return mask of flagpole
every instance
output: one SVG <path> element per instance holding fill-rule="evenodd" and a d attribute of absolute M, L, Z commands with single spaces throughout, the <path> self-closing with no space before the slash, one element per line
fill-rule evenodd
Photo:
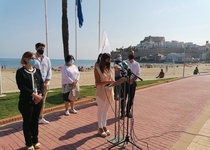
<path fill-rule="evenodd" d="M 48 25 L 47 12 L 47 0 L 44 0 L 45 10 L 45 22 L 46 36 L 46 48 L 47 56 L 49 56 L 48 45 Z"/>
<path fill-rule="evenodd" d="M 77 52 L 77 4 L 76 6 L 77 0 L 75 0 L 75 56 L 76 62 L 76 66 L 78 66 Z"/>
<path fill-rule="evenodd" d="M 99 0 L 99 16 L 98 27 L 99 31 L 98 32 L 98 52 L 99 54 L 100 44 L 100 30 L 101 16 L 101 0 Z"/>

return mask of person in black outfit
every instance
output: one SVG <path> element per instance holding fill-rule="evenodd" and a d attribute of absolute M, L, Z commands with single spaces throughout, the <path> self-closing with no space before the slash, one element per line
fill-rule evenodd
<path fill-rule="evenodd" d="M 135 54 L 133 50 L 130 50 L 128 53 L 128 58 L 125 62 L 129 65 L 128 66 L 133 74 L 135 74 L 135 76 L 133 76 L 128 70 L 128 77 L 130 73 L 131 74 L 130 76 L 130 80 L 129 84 L 127 81 L 126 87 L 126 91 L 127 91 L 126 95 L 127 101 L 126 114 L 125 116 L 129 118 L 132 118 L 133 117 L 132 113 L 133 103 L 135 95 L 136 88 L 137 84 L 136 81 L 138 78 L 136 77 L 140 77 L 140 64 L 136 61 L 134 60 L 134 56 Z"/>
<path fill-rule="evenodd" d="M 18 87 L 20 91 L 18 107 L 23 119 L 23 131 L 25 140 L 25 144 L 29 150 L 39 149 L 40 148 L 40 144 L 38 141 L 38 125 L 39 115 L 43 104 L 42 100 L 43 96 L 43 91 L 44 85 L 41 74 L 40 70 L 32 67 L 35 65 L 35 57 L 34 53 L 30 52 L 25 52 L 22 57 L 21 62 L 21 64 L 24 66 L 17 70 L 16 75 L 16 82 Z"/>

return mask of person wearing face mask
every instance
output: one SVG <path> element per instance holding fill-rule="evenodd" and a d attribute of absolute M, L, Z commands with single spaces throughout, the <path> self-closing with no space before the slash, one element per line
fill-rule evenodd
<path fill-rule="evenodd" d="M 106 88 L 104 87 L 108 84 L 115 82 L 114 79 L 113 74 L 110 67 L 111 57 L 111 55 L 106 53 L 105 53 L 101 55 L 101 59 L 99 64 L 100 65 L 94 68 L 94 73 L 96 88 L 96 93 L 95 93 L 97 105 L 98 105 L 98 128 L 98 134 L 103 137 L 110 135 L 110 133 L 106 126 L 107 124 L 107 119 L 108 111 L 110 107 L 111 101 L 112 103 L 114 98 L 113 94 L 113 90 L 112 87 Z"/>
<path fill-rule="evenodd" d="M 41 124 L 47 124 L 50 122 L 46 120 L 45 121 L 44 115 L 44 111 L 46 99 L 48 91 L 50 80 L 52 75 L 51 68 L 52 68 L 51 66 L 51 62 L 49 58 L 45 55 L 44 54 L 45 44 L 41 43 L 37 43 L 35 46 L 36 50 L 36 65 L 35 63 L 34 67 L 41 70 L 42 78 L 44 82 L 44 89 L 43 104 L 41 112 L 40 111 L 39 122 Z"/>
<path fill-rule="evenodd" d="M 122 84 L 114 87 L 114 99 L 117 100 L 121 100 L 121 114 L 120 119 L 123 119 L 124 115 L 123 116 L 124 112 L 124 108 L 123 110 L 125 104 L 123 103 L 125 102 L 124 99 L 125 92 L 124 91 L 125 89 L 124 88 L 125 86 L 123 82 Z M 120 80 L 118 79 L 122 78 L 123 74 L 118 68 L 118 66 L 115 70 L 114 68 L 115 72 L 115 81 Z M 116 65 L 121 66 L 122 61 L 122 57 L 121 54 L 118 54 L 116 59 L 115 62 Z"/>
<path fill-rule="evenodd" d="M 77 114 L 78 113 L 74 108 L 74 99 L 71 99 L 69 95 L 72 94 L 73 90 L 72 89 L 79 91 L 79 83 L 80 73 L 77 66 L 75 65 L 74 64 L 74 57 L 71 55 L 67 55 L 65 58 L 65 64 L 62 68 L 62 89 L 63 97 L 65 108 L 65 115 L 67 115 L 67 116 L 71 113 Z M 71 107 L 70 111 L 69 109 L 69 104 L 70 102 Z M 78 99 L 78 94 L 77 97 Z"/>
<path fill-rule="evenodd" d="M 115 76 L 115 81 L 119 80 L 122 76 L 122 75 L 119 69 L 117 68 L 119 67 L 115 67 L 115 66 L 116 64 L 117 66 L 122 62 L 122 58 L 121 54 L 117 54 L 117 56 L 114 63 L 115 64 L 114 66 Z M 119 86 L 115 86 L 114 91 L 114 97 L 116 101 L 117 99 L 118 101 L 119 97 L 118 94 L 119 96 L 119 91 L 117 90 L 121 87 Z"/>
<path fill-rule="evenodd" d="M 131 109 L 133 105 L 133 101 L 135 96 L 135 94 L 137 83 L 136 84 L 137 77 L 135 77 L 130 79 L 130 83 L 127 83 L 126 87 L 128 98 L 126 110 L 126 115 L 124 115 L 130 118 L 132 118 L 132 114 Z M 128 53 L 128 58 L 125 62 L 129 65 L 128 66 L 133 73 L 137 76 L 140 77 L 140 64 L 136 61 L 134 59 L 135 54 L 133 50 L 130 50 Z M 128 94 L 128 90 L 129 88 L 129 92 Z M 122 106 L 123 108 L 126 106 Z M 120 114 L 123 115 L 125 114 Z"/>
<path fill-rule="evenodd" d="M 16 75 L 16 81 L 18 88 L 20 91 L 18 107 L 23 119 L 23 130 L 25 141 L 25 146 L 26 144 L 28 150 L 32 150 L 41 148 L 40 147 L 40 143 L 38 141 L 38 122 L 39 116 L 43 103 L 42 98 L 43 100 L 43 93 L 44 85 L 40 70 L 33 67 L 36 63 L 35 58 L 35 54 L 31 52 L 25 52 L 22 57 L 21 62 L 21 63 L 23 67 L 17 70 Z"/>

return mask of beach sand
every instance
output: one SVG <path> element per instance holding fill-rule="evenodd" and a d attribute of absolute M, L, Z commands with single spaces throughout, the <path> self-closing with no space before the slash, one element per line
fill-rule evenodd
<path fill-rule="evenodd" d="M 154 64 L 151 68 L 145 67 L 147 66 L 141 67 L 141 75 L 140 77 L 144 80 L 155 80 L 157 75 L 159 74 L 161 68 L 164 70 L 165 74 L 165 78 L 178 77 L 183 77 L 183 65 L 181 64 L 176 64 L 173 66 L 169 66 L 167 72 L 165 66 L 157 66 L 159 65 L 154 66 Z M 1 78 L 2 84 L 1 82 L 2 88 L 1 86 L 2 92 L 1 90 L 2 93 L 15 92 L 19 91 L 17 87 L 15 79 L 16 71 L 15 69 L 5 69 L 7 70 L 2 69 L 1 72 Z M 210 73 L 210 64 L 193 64 L 191 65 L 186 65 L 184 75 L 185 77 L 194 75 L 193 74 L 193 71 L 197 65 L 200 73 L 200 75 L 201 75 Z M 94 74 L 93 69 L 83 72 L 80 72 L 80 81 L 79 79 L 80 86 L 83 85 L 94 85 Z M 52 71 L 52 78 L 50 83 L 50 87 L 51 89 L 56 88 L 61 88 L 61 72 L 59 71 Z"/>

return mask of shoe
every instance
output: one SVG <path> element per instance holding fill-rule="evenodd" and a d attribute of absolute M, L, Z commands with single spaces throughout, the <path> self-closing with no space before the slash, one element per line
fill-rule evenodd
<path fill-rule="evenodd" d="M 40 149 L 41 145 L 40 143 L 37 143 L 33 145 L 35 149 Z"/>
<path fill-rule="evenodd" d="M 106 136 L 109 136 L 110 135 L 110 131 L 106 129 L 108 128 L 104 127 L 103 128 L 103 129 L 106 134 Z"/>
<path fill-rule="evenodd" d="M 78 113 L 74 108 L 73 110 L 71 109 L 69 110 L 71 114 L 72 113 L 77 114 Z"/>
<path fill-rule="evenodd" d="M 49 124 L 49 121 L 48 121 L 43 118 L 39 120 L 39 124 Z"/>
<path fill-rule="evenodd" d="M 120 117 L 121 120 L 124 120 L 124 116 L 122 114 Z"/>
<path fill-rule="evenodd" d="M 130 113 L 125 115 L 127 116 L 125 117 L 132 118 L 133 118 L 132 114 Z"/>
<path fill-rule="evenodd" d="M 68 110 L 65 112 L 66 117 L 67 116 L 71 115 L 70 114 Z"/>
<path fill-rule="evenodd" d="M 100 129 L 98 129 L 98 134 L 102 137 L 106 137 L 107 136 L 106 132 L 102 131 L 104 132 L 100 132 Z"/>
<path fill-rule="evenodd" d="M 27 147 L 27 150 L 34 150 L 34 146 L 29 146 L 31 147 Z"/>
<path fill-rule="evenodd" d="M 111 134 L 109 130 L 108 130 L 105 132 L 108 137 L 110 134 Z"/>

